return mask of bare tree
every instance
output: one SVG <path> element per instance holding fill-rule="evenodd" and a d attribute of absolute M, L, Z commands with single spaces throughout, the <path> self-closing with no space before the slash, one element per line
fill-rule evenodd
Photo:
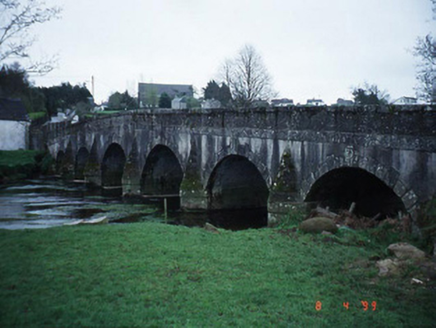
<path fill-rule="evenodd" d="M 428 35 L 424 38 L 418 38 L 417 43 L 414 49 L 414 55 L 420 58 L 422 61 L 418 64 L 417 79 L 420 84 L 418 88 L 419 95 L 426 100 L 432 103 L 436 103 L 436 40 L 433 39 L 431 35 Z"/>
<path fill-rule="evenodd" d="M 257 100 L 268 100 L 275 95 L 275 93 L 272 88 L 272 79 L 263 63 L 262 59 L 253 46 L 249 45 L 245 45 L 233 60 L 226 60 L 221 67 L 221 74 L 224 81 L 229 86 L 236 105 L 240 106 L 249 107 Z"/>
<path fill-rule="evenodd" d="M 59 18 L 60 8 L 56 7 L 47 7 L 43 1 L 31 0 L 0 0 L 0 64 L 4 64 L 6 60 L 21 58 L 29 59 L 30 63 L 26 70 L 29 73 L 45 74 L 52 70 L 55 62 L 55 58 L 38 61 L 30 61 L 29 55 L 28 51 L 35 41 L 35 37 L 30 35 L 30 31 L 33 26 L 49 21 L 54 18 Z"/>
<path fill-rule="evenodd" d="M 436 103 L 436 40 L 429 34 L 423 38 L 418 38 L 415 46 L 413 54 L 421 60 L 418 66 L 417 74 L 416 76 L 419 83 L 417 90 L 420 97 L 431 103 Z M 433 19 L 436 19 L 436 0 L 431 0 L 432 3 Z"/>
<path fill-rule="evenodd" d="M 352 94 L 354 97 L 354 103 L 361 105 L 383 105 L 388 104 L 390 96 L 386 90 L 382 90 L 375 84 L 370 84 L 366 81 L 362 86 L 360 85 L 356 87 L 352 87 Z"/>
<path fill-rule="evenodd" d="M 433 18 L 434 19 L 436 19 L 436 0 L 430 0 L 432 4 L 433 8 L 432 6 Z"/>

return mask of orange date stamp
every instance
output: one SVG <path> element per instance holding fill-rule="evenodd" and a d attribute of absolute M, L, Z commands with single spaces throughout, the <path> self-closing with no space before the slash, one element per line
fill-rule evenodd
<path fill-rule="evenodd" d="M 377 307 L 377 302 L 375 301 L 370 302 L 363 300 L 359 302 L 361 306 L 363 311 L 367 311 L 369 310 L 376 311 Z M 315 306 L 315 310 L 317 311 L 321 311 L 323 306 L 321 301 L 316 301 Z M 347 302 L 343 302 L 342 305 L 346 310 L 349 310 L 350 308 L 350 304 L 347 300 Z"/>

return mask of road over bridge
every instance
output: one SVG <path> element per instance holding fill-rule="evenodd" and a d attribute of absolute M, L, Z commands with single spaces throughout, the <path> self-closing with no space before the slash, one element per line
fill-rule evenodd
<path fill-rule="evenodd" d="M 57 166 L 63 175 L 83 179 L 105 188 L 121 187 L 124 194 L 161 195 L 180 195 L 182 208 L 217 210 L 253 208 L 267 208 L 270 223 L 286 214 L 294 204 L 305 201 L 317 202 L 332 209 L 347 208 L 352 202 L 356 202 L 356 212 L 368 216 L 381 215 L 395 215 L 399 212 L 415 213 L 418 206 L 436 195 L 436 107 L 424 106 L 369 106 L 365 107 L 294 107 L 289 109 L 184 111 L 159 110 L 127 111 L 114 116 L 102 116 L 75 124 L 65 123 L 49 124 L 31 131 L 31 143 L 35 149 L 48 149 L 57 160 Z"/>

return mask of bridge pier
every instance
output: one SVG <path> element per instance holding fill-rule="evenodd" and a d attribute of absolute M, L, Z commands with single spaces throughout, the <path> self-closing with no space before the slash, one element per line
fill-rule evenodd
<path fill-rule="evenodd" d="M 67 147 L 62 161 L 59 174 L 65 179 L 73 179 L 74 177 L 74 171 L 75 167 L 74 166 L 75 160 L 72 148 L 71 142 L 70 142 Z"/>
<path fill-rule="evenodd" d="M 132 149 L 128 157 L 124 168 L 124 172 L 122 180 L 123 195 L 141 195 L 141 171 L 138 166 L 139 160 L 139 156 L 136 139 L 135 141 L 134 139 Z"/>
<path fill-rule="evenodd" d="M 97 148 L 97 144 L 94 140 L 88 160 L 85 166 L 83 174 L 86 181 L 92 185 L 97 186 L 101 186 L 102 184 L 101 173 L 101 169 L 100 162 L 98 158 Z"/>
<path fill-rule="evenodd" d="M 95 164 L 88 162 L 85 169 L 84 177 L 86 182 L 94 186 L 98 186 L 98 187 L 102 186 L 102 181 L 101 176 L 100 165 L 97 163 Z"/>
<path fill-rule="evenodd" d="M 128 162 L 127 161 L 124 171 L 122 182 L 123 195 L 141 195 L 141 183 L 140 185 L 141 178 L 141 174 L 134 163 Z"/>
<path fill-rule="evenodd" d="M 181 190 L 180 194 L 181 208 L 188 209 L 207 210 L 208 206 L 208 202 L 207 193 L 203 190 Z"/>
<path fill-rule="evenodd" d="M 180 186 L 180 195 L 181 207 L 187 209 L 195 209 L 208 210 L 208 197 L 206 189 L 203 186 L 200 175 L 193 165 L 188 165 L 185 175 Z"/>

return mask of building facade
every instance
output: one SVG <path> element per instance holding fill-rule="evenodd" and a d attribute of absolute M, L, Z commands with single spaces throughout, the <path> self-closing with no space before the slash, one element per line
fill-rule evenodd
<path fill-rule="evenodd" d="M 28 131 L 30 123 L 26 110 L 21 100 L 17 99 L 0 98 L 0 150 L 9 150 L 28 149 Z"/>

